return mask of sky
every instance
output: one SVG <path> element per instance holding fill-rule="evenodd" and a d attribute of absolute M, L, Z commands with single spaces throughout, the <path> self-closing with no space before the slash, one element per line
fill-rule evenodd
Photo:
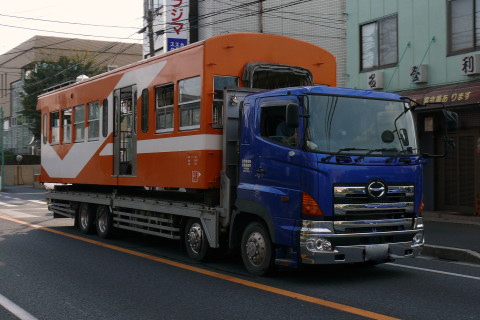
<path fill-rule="evenodd" d="M 36 35 L 89 39 L 94 40 L 128 42 L 142 43 L 142 35 L 135 33 L 143 27 L 143 0 L 129 0 L 125 1 L 111 0 L 79 0 L 75 1 L 61 0 L 3 0 L 0 9 L 0 55 Z"/>

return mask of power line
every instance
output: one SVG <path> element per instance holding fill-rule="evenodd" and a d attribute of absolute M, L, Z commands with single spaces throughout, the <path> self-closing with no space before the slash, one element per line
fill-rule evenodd
<path fill-rule="evenodd" d="M 91 35 L 85 34 L 73 33 L 57 31 L 53 31 L 40 29 L 25 27 L 8 25 L 4 24 L 0 24 L 0 26 L 18 29 L 30 30 L 35 31 L 45 32 L 61 34 L 67 35 L 82 36 L 86 37 L 103 38 L 108 39 L 127 40 L 131 40 L 140 41 L 143 39 L 131 39 L 132 36 L 136 34 L 137 33 L 135 33 L 128 37 L 121 37 L 105 36 Z"/>
<path fill-rule="evenodd" d="M 101 27 L 111 28 L 132 29 L 138 29 L 138 27 L 118 26 L 109 25 L 91 24 L 75 22 L 62 21 L 50 20 L 42 19 L 27 17 L 16 16 L 3 14 L 0 14 L 0 16 L 19 19 L 26 20 L 40 21 L 43 22 L 56 23 L 74 25 L 86 26 Z"/>

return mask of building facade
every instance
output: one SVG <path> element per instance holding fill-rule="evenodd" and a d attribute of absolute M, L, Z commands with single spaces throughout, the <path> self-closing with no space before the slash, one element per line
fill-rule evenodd
<path fill-rule="evenodd" d="M 4 136 L 3 145 L 6 151 L 18 154 L 35 154 L 38 148 L 29 129 L 29 125 L 22 115 L 23 106 L 21 102 L 23 90 L 23 80 L 27 71 L 27 66 L 36 61 L 47 60 L 55 61 L 62 56 L 81 56 L 88 53 L 88 59 L 94 59 L 99 66 L 106 66 L 113 68 L 129 64 L 142 59 L 142 46 L 138 44 L 101 41 L 40 36 L 35 36 L 0 56 L 0 106 L 3 111 L 4 119 Z"/>
<path fill-rule="evenodd" d="M 188 31 L 188 43 L 204 40 L 215 35 L 238 32 L 255 32 L 282 35 L 299 39 L 315 44 L 326 49 L 335 55 L 337 62 L 337 84 L 344 87 L 346 79 L 346 71 L 345 0 L 326 0 L 322 1 L 300 0 L 279 0 L 249 1 L 233 0 L 229 1 L 207 0 L 144 0 L 145 20 L 144 55 L 149 57 L 149 42 L 154 43 L 154 53 L 165 52 L 169 46 L 165 40 L 167 38 L 176 38 L 177 31 Z M 149 41 L 148 16 L 152 22 L 151 38 Z"/>
<path fill-rule="evenodd" d="M 478 177 L 480 169 L 480 32 L 476 25 L 480 19 L 480 2 L 472 0 L 346 0 L 347 23 L 347 87 L 391 91 L 398 92 L 421 103 L 427 103 L 426 107 L 418 107 L 416 116 L 421 152 L 441 154 L 445 151 L 444 138 L 446 129 L 441 114 L 442 104 L 459 115 L 459 127 L 457 131 L 449 133 L 456 143 L 456 150 L 450 150 L 446 158 L 430 160 L 425 169 L 425 187 L 424 200 L 427 209 L 462 212 L 472 214 L 479 211 L 480 183 Z"/>

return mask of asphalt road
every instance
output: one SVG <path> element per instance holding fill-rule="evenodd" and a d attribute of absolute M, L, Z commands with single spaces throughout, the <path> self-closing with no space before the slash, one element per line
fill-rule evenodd
<path fill-rule="evenodd" d="M 0 319 L 321 319 L 478 319 L 480 295 L 480 266 L 425 259 L 410 259 L 373 267 L 343 266 L 310 268 L 303 270 L 284 269 L 272 277 L 262 278 L 252 276 L 244 270 L 239 257 L 233 253 L 207 263 L 191 263 L 176 242 L 126 232 L 112 240 L 102 240 L 95 236 L 86 236 L 75 230 L 71 219 L 53 219 L 42 202 L 42 195 L 20 191 L 0 194 Z"/>

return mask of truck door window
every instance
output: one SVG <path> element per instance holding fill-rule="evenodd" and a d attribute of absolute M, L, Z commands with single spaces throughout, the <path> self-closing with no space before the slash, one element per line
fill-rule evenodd
<path fill-rule="evenodd" d="M 286 116 L 286 104 L 280 105 L 273 105 L 265 106 L 261 108 L 260 126 L 260 136 L 272 142 L 286 146 L 292 147 L 296 146 L 297 142 L 297 132 L 295 128 L 288 127 L 285 122 Z"/>

